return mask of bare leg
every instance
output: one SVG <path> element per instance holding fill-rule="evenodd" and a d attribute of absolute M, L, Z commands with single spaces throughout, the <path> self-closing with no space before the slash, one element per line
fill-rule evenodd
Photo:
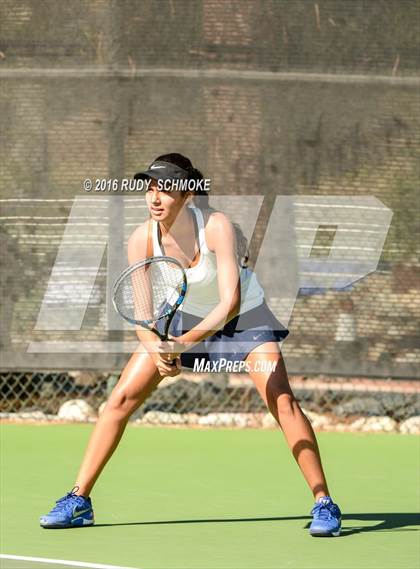
<path fill-rule="evenodd" d="M 321 463 L 321 459 L 316 437 L 310 422 L 301 409 L 290 387 L 284 362 L 278 345 L 274 342 L 268 342 L 258 346 L 248 355 L 247 360 L 251 370 L 249 374 L 261 396 L 272 414 L 279 424 L 283 431 L 288 444 L 316 500 L 322 496 L 329 495 L 327 484 Z M 253 371 L 259 369 L 254 365 L 257 360 L 268 360 L 276 363 L 275 371 L 271 373 L 267 371 Z"/>
<path fill-rule="evenodd" d="M 113 390 L 102 413 L 98 419 L 88 444 L 75 484 L 79 487 L 76 493 L 88 497 L 99 475 L 116 448 L 122 436 L 130 416 L 144 401 L 155 388 L 162 379 L 152 359 L 148 353 L 134 353 L 125 367 L 117 384 Z"/>

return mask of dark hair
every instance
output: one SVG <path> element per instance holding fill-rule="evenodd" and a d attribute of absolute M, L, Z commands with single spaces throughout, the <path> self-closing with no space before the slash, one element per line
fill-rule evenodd
<path fill-rule="evenodd" d="M 185 170 L 190 174 L 188 179 L 199 180 L 204 179 L 204 177 L 200 170 L 196 169 L 191 163 L 190 159 L 178 153 L 169 153 L 171 154 L 162 155 L 156 158 L 155 161 L 163 161 L 171 163 Z M 241 267 L 246 267 L 248 262 L 249 257 L 248 242 L 242 231 L 241 227 L 236 223 L 231 222 L 235 230 L 237 245 L 237 254 L 239 263 Z M 201 189 L 194 191 L 194 196 L 200 196 L 199 203 L 196 204 L 200 209 L 212 212 L 219 211 L 209 205 L 209 196 L 207 191 L 203 189 Z"/>

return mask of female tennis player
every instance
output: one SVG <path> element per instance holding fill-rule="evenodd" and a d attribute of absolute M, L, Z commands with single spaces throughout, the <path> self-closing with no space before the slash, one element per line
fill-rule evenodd
<path fill-rule="evenodd" d="M 341 529 L 341 512 L 330 496 L 315 435 L 310 422 L 301 409 L 290 387 L 284 361 L 278 343 L 290 333 L 275 317 L 266 304 L 263 291 L 254 272 L 244 266 L 246 259 L 246 242 L 239 227 L 231 223 L 226 215 L 209 207 L 206 192 L 163 190 L 159 180 L 202 180 L 202 174 L 193 167 L 189 159 L 179 154 L 167 154 L 157 158 L 146 171 L 134 176 L 149 181 L 146 199 L 151 218 L 135 230 L 129 239 L 128 256 L 130 265 L 147 257 L 164 255 L 176 258 L 186 268 L 188 287 L 185 300 L 173 317 L 168 341 L 162 341 L 151 331 L 138 328 L 136 332 L 145 349 L 132 355 L 97 422 L 91 437 L 73 489 L 57 501 L 53 509 L 39 520 L 43 528 L 66 528 L 94 524 L 94 516 L 90 494 L 97 479 L 119 443 L 130 416 L 146 399 L 164 377 L 178 375 L 182 366 L 192 369 L 197 358 L 204 358 L 206 362 L 237 362 L 245 366 L 261 397 L 278 423 L 315 499 L 311 512 L 313 519 L 309 529 L 312 536 L 339 536 Z"/>

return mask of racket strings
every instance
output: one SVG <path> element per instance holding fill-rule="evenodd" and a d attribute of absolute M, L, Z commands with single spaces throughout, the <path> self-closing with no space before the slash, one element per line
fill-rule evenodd
<path fill-rule="evenodd" d="M 172 312 L 183 291 L 183 270 L 174 263 L 166 261 L 156 261 L 138 267 L 124 277 L 120 282 L 115 294 L 115 301 L 119 311 L 122 315 L 132 320 L 154 322 Z"/>

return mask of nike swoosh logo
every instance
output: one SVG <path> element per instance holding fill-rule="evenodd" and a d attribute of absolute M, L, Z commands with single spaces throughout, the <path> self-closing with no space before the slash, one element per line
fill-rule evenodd
<path fill-rule="evenodd" d="M 81 516 L 83 514 L 91 511 L 91 508 L 86 509 L 82 510 L 77 510 L 76 507 L 73 510 L 73 518 Z"/>
<path fill-rule="evenodd" d="M 151 166 L 150 169 L 161 169 L 163 168 L 164 170 L 165 166 Z"/>

